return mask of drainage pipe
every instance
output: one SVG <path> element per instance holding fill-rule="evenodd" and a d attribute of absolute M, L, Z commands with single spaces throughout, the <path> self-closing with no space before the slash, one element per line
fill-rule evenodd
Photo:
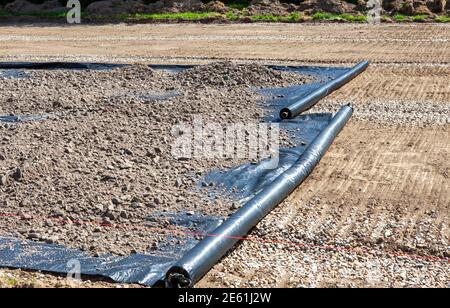
<path fill-rule="evenodd" d="M 277 178 L 214 231 L 209 234 L 192 249 L 183 256 L 166 274 L 166 287 L 191 287 L 198 281 L 243 237 L 247 235 L 250 230 L 302 183 L 313 170 L 352 115 L 353 109 L 349 104 L 342 107 L 327 126 L 305 151 L 295 164 Z"/>
<path fill-rule="evenodd" d="M 367 69 L 369 65 L 369 61 L 362 61 L 341 76 L 324 84 L 324 85 L 310 94 L 287 107 L 283 108 L 280 112 L 280 119 L 290 119 L 294 118 L 298 115 L 314 106 L 318 101 L 327 96 L 344 85 L 349 82 L 360 74 Z"/>

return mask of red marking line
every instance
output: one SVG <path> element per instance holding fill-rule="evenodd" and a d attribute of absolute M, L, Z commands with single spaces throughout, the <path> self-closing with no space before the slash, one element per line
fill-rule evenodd
<path fill-rule="evenodd" d="M 247 236 L 243 237 L 239 236 L 226 236 L 218 234 L 209 234 L 201 232 L 189 231 L 189 227 L 183 227 L 177 226 L 176 228 L 185 230 L 170 229 L 170 228 L 165 229 L 146 226 L 131 226 L 124 224 L 108 224 L 96 222 L 90 222 L 74 220 L 70 220 L 73 223 L 81 225 L 85 225 L 100 226 L 110 228 L 130 230 L 137 230 L 153 231 L 155 235 L 167 236 L 167 233 L 183 236 L 208 237 L 221 237 L 239 240 L 242 241 L 250 241 L 263 244 L 274 244 L 292 246 L 303 248 L 310 248 L 329 251 L 345 251 L 368 254 L 373 254 L 369 249 L 358 247 L 343 247 L 335 246 L 299 243 L 281 239 L 277 240 L 266 239 L 255 236 Z M 438 257 L 417 255 L 400 252 L 390 251 L 382 251 L 390 256 L 398 258 L 407 258 L 415 260 L 446 262 L 450 262 L 450 258 L 442 258 Z M 23 220 L 30 220 L 41 221 L 50 220 L 61 223 L 68 223 L 69 220 L 43 216 L 28 216 Z M 23 214 L 0 213 L 0 217 L 7 218 L 23 218 Z"/>

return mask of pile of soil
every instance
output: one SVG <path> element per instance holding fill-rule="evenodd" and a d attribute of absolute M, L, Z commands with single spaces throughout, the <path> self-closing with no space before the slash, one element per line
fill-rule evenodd
<path fill-rule="evenodd" d="M 114 16 L 125 13 L 129 14 L 142 13 L 173 13 L 196 12 L 210 11 L 215 8 L 220 8 L 216 3 L 211 3 L 211 5 L 206 5 L 199 0 L 161 0 L 153 3 L 145 4 L 144 1 L 136 0 L 104 0 L 91 3 L 86 9 L 86 12 L 91 15 L 98 16 Z"/>
<path fill-rule="evenodd" d="M 448 1 L 444 0 L 384 0 L 383 3 L 383 9 L 390 14 L 394 14 L 398 13 L 412 16 L 417 15 L 430 15 L 439 14 L 450 13 L 450 7 L 448 7 Z M 447 3 L 447 8 L 445 7 Z"/>
<path fill-rule="evenodd" d="M 207 195 L 206 191 L 196 189 L 199 183 L 209 186 L 200 180 L 211 169 L 234 166 L 248 161 L 232 157 L 220 158 L 195 157 L 188 159 L 174 157 L 170 151 L 176 137 L 173 133 L 174 125 L 185 123 L 191 125 L 194 115 L 201 115 L 204 123 L 217 123 L 224 126 L 233 123 L 258 123 L 266 111 L 258 104 L 263 98 L 247 87 L 255 82 L 260 85 L 280 86 L 303 83 L 311 77 L 271 71 L 263 67 L 241 65 L 225 62 L 192 69 L 179 75 L 150 69 L 141 65 L 106 71 L 28 71 L 26 79 L 1 78 L 0 114 L 47 114 L 50 118 L 43 121 L 0 125 L 0 212 L 12 216 L 1 220 L 0 235 L 51 243 L 57 243 L 84 250 L 93 255 L 109 252 L 121 255 L 153 249 L 166 240 L 166 236 L 154 230 L 166 230 L 169 224 L 164 219 L 145 221 L 146 216 L 157 217 L 160 212 L 186 212 L 192 214 L 226 216 L 237 210 L 232 201 Z M 222 80 L 224 72 L 230 72 L 229 79 L 240 78 L 235 87 L 215 88 L 215 82 L 199 87 L 183 83 L 183 77 L 196 76 L 201 73 L 209 80 Z M 144 98 L 147 93 L 179 93 L 165 100 L 150 101 Z M 200 79 L 190 78 L 200 85 Z"/>
<path fill-rule="evenodd" d="M 150 3 L 148 7 L 151 12 L 166 13 L 176 13 L 191 12 L 195 12 L 204 11 L 206 7 L 202 1 L 198 0 L 161 0 L 154 3 Z"/>
<path fill-rule="evenodd" d="M 351 1 L 329 0 L 304 0 L 293 3 L 282 3 L 277 0 L 273 1 L 267 0 L 253 0 L 248 9 L 252 15 L 273 15 L 282 16 L 294 12 L 301 12 L 310 15 L 319 12 L 327 12 L 337 14 L 344 14 L 348 13 L 353 14 L 365 14 L 371 9 L 376 8 L 363 0 Z M 417 15 L 429 15 L 450 13 L 450 6 L 449 1 L 443 0 L 387 0 L 382 1 L 380 14 L 385 14 L 393 15 L 398 13 L 412 16 Z"/>
<path fill-rule="evenodd" d="M 278 0 L 272 1 L 274 0 L 253 0 L 250 4 L 248 10 L 251 15 L 271 15 L 284 16 L 290 13 L 298 10 L 298 6 L 294 4 L 282 3 Z"/>
<path fill-rule="evenodd" d="M 278 71 L 256 64 L 237 64 L 229 61 L 227 62 L 219 62 L 204 66 L 199 66 L 178 74 L 180 83 L 187 86 L 204 87 L 233 87 L 237 86 L 254 87 L 265 87 L 288 86 L 294 84 L 302 84 L 313 81 L 313 76 L 302 76 L 299 80 L 299 74 L 290 72 L 284 72 Z"/>

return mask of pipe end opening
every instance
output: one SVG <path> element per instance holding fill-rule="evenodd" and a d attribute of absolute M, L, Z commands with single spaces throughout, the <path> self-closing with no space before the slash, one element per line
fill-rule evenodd
<path fill-rule="evenodd" d="M 287 108 L 283 108 L 280 112 L 280 118 L 283 119 L 288 119 L 292 118 L 292 114 L 290 110 Z"/>
<path fill-rule="evenodd" d="M 188 288 L 191 286 L 192 282 L 189 275 L 186 270 L 180 267 L 173 267 L 167 272 L 165 282 L 167 288 Z"/>

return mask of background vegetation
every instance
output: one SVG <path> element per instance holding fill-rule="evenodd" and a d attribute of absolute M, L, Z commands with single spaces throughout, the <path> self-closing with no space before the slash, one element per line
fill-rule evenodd
<path fill-rule="evenodd" d="M 272 14 L 262 15 L 247 15 L 243 10 L 249 6 L 251 0 L 220 0 L 230 7 L 240 11 L 230 11 L 225 14 L 214 12 L 195 12 L 173 13 L 162 13 L 144 14 L 140 13 L 134 14 L 120 14 L 115 17 L 125 21 L 130 20 L 153 20 L 158 22 L 173 21 L 201 21 L 222 20 L 248 22 L 300 22 L 307 21 L 330 22 L 344 22 L 363 23 L 367 21 L 367 17 L 361 13 L 343 14 L 338 14 L 326 12 L 317 12 L 308 16 L 301 12 L 295 12 L 285 16 L 280 16 Z M 382 16 L 382 20 L 388 22 L 428 22 L 432 21 L 442 23 L 450 23 L 450 16 L 417 14 L 408 16 L 397 12 L 391 16 L 387 15 Z M 41 12 L 29 13 L 14 13 L 8 12 L 0 7 L 0 17 L 7 16 L 22 16 L 53 17 L 58 18 L 65 17 L 65 13 L 45 13 Z M 82 15 L 85 16 L 85 9 L 89 4 L 101 0 L 80 0 L 83 7 Z M 280 0 L 281 2 L 298 4 L 305 0 Z M 15 0 L 0 0 L 1 7 Z M 26 0 L 30 2 L 38 4 L 49 0 Z M 359 0 L 341 0 L 339 1 L 357 4 Z M 142 0 L 147 4 L 156 2 L 159 0 Z M 57 0 L 64 6 L 68 0 Z M 91 18 L 99 19 L 103 19 L 103 16 L 91 16 Z M 202 2 L 207 3 L 212 0 L 201 0 Z"/>
<path fill-rule="evenodd" d="M 249 0 L 220 0 L 224 3 L 231 7 L 238 8 L 236 9 L 241 9 L 247 7 L 251 1 Z M 87 6 L 91 3 L 100 0 L 80 0 L 81 3 L 83 7 Z M 300 0 L 280 0 L 280 2 L 289 3 L 293 3 L 297 4 L 301 2 Z M 29 2 L 39 4 L 46 2 L 48 0 L 26 0 Z M 4 5 L 8 3 L 15 1 L 13 0 L 0 0 L 0 5 Z M 145 4 L 157 2 L 159 0 L 143 0 Z M 344 1 L 357 4 L 357 0 L 342 0 Z M 63 4 L 67 3 L 67 1 L 65 0 L 58 0 Z M 202 2 L 207 3 L 212 0 L 201 0 Z"/>

